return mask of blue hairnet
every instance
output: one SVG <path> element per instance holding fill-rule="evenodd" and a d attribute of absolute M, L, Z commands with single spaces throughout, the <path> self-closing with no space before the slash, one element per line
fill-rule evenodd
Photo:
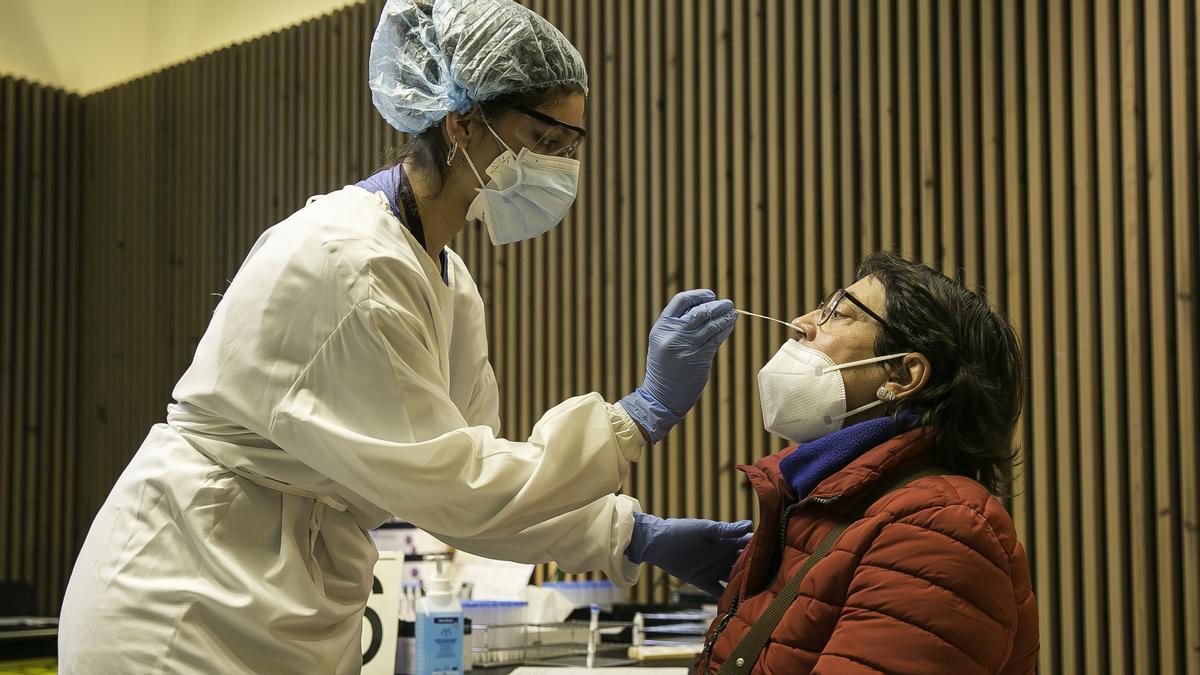
<path fill-rule="evenodd" d="M 369 82 L 375 107 L 389 124 L 404 133 L 419 133 L 442 119 L 449 111 L 466 112 L 472 103 L 507 94 L 572 84 L 587 92 L 587 76 L 582 57 L 564 35 L 543 17 L 511 0 L 400 0 L 387 0 L 371 45 L 369 64 Z"/>

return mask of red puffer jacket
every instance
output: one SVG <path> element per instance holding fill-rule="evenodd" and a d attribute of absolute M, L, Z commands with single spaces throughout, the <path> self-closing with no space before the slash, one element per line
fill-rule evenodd
<path fill-rule="evenodd" d="M 1008 512 L 980 484 L 962 476 L 921 477 L 881 498 L 841 536 L 831 552 L 811 569 L 751 672 L 766 674 L 874 672 L 897 673 L 1022 673 L 1035 671 L 1039 645 L 1036 607 L 1025 552 L 1018 541 Z M 871 449 L 822 482 L 785 518 L 785 509 L 798 500 L 778 466 L 792 448 L 743 468 L 760 500 L 760 519 L 754 538 L 735 566 L 695 672 L 715 672 L 793 574 L 854 503 L 881 480 L 932 462 L 933 431 L 916 428 Z M 780 565 L 778 552 L 782 540 L 784 549 Z"/>

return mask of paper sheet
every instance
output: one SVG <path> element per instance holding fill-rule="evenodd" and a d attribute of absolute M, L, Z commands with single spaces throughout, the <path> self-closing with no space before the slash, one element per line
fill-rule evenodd
<path fill-rule="evenodd" d="M 459 584 L 471 584 L 473 589 L 471 598 L 479 600 L 525 600 L 525 589 L 529 582 L 534 569 L 534 565 L 487 559 L 460 550 L 455 552 L 454 565 Z"/>

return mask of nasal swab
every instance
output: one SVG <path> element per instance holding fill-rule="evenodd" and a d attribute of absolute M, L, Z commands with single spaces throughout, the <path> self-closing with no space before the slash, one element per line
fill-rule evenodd
<path fill-rule="evenodd" d="M 762 315 L 738 309 L 734 309 L 736 313 L 752 317 L 768 320 L 785 326 L 791 329 L 795 330 L 796 326 L 788 322 Z"/>

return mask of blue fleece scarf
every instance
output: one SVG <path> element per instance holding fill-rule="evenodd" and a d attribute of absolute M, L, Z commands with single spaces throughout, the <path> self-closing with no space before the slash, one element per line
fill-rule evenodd
<path fill-rule="evenodd" d="M 839 471 L 864 453 L 914 426 L 917 421 L 916 415 L 903 414 L 897 419 L 888 416 L 867 420 L 832 433 L 800 446 L 781 461 L 779 468 L 799 499 L 807 497 L 811 491 L 825 479 Z"/>

